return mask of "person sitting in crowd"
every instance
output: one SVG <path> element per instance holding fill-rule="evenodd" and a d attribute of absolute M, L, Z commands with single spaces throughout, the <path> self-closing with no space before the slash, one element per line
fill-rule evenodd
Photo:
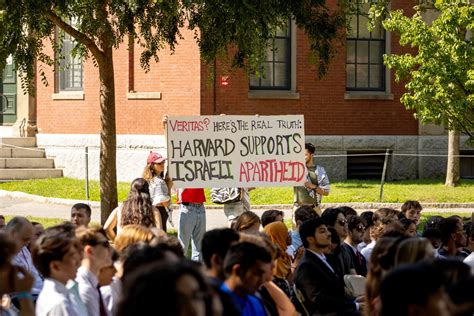
<path fill-rule="evenodd" d="M 428 239 L 431 243 L 434 249 L 438 250 L 441 246 L 441 242 L 442 236 L 441 232 L 437 229 L 433 228 L 427 228 L 429 229 L 425 229 L 422 234 L 422 237 Z"/>
<path fill-rule="evenodd" d="M 24 217 L 20 216 L 15 216 L 6 224 L 6 231 L 17 244 L 17 251 L 15 255 L 12 259 L 12 264 L 23 268 L 33 276 L 35 281 L 31 290 L 31 294 L 34 302 L 36 300 L 43 286 L 43 280 L 37 270 L 33 262 L 31 254 L 27 246 L 30 242 L 34 233 L 34 228 L 30 221 Z M 15 304 L 16 303 L 15 296 L 13 296 L 12 298 Z"/>
<path fill-rule="evenodd" d="M 362 242 L 366 229 L 366 221 L 361 217 L 356 215 L 354 216 L 349 216 L 347 219 L 348 234 L 343 243 L 342 246 L 345 250 L 352 258 L 353 263 L 356 274 L 361 275 L 365 277 L 367 274 L 367 262 L 365 258 L 357 248 L 358 244 Z"/>
<path fill-rule="evenodd" d="M 328 208 L 322 213 L 321 217 L 328 228 L 334 228 L 339 238 L 339 243 L 337 246 L 337 251 L 333 251 L 332 255 L 334 258 L 334 263 L 337 273 L 339 273 L 341 278 L 347 274 L 356 274 L 354 261 L 351 252 L 346 248 L 341 246 L 342 242 L 348 235 L 348 229 L 347 222 L 342 209 L 340 208 Z"/>
<path fill-rule="evenodd" d="M 83 226 L 88 227 L 89 224 L 91 220 L 91 209 L 89 205 L 84 203 L 76 203 L 71 209 L 71 223 L 77 226 Z"/>
<path fill-rule="evenodd" d="M 38 222 L 32 221 L 31 224 L 33 225 L 33 229 L 34 229 L 32 237 L 27 247 L 30 252 L 30 254 L 34 245 L 34 244 L 39 237 L 43 234 L 45 230 L 42 224 Z"/>
<path fill-rule="evenodd" d="M 402 225 L 405 231 L 405 234 L 410 237 L 416 237 L 417 235 L 417 227 L 416 222 L 410 219 L 406 218 L 403 218 L 399 221 Z"/>
<path fill-rule="evenodd" d="M 401 207 L 401 215 L 402 215 L 406 218 L 413 221 L 416 227 L 420 224 L 420 219 L 422 210 L 422 206 L 421 205 L 418 201 L 406 201 Z"/>
<path fill-rule="evenodd" d="M 145 179 L 141 178 L 138 178 L 132 181 L 131 188 L 127 200 L 113 210 L 104 225 L 104 229 L 109 239 L 114 240 L 116 236 L 114 229 L 116 226 L 117 230 L 118 235 L 125 225 L 139 224 L 151 228 L 155 228 L 159 230 L 162 228 L 162 221 L 160 213 L 152 204 L 152 200 L 150 199 L 149 186 Z"/>
<path fill-rule="evenodd" d="M 353 298 L 346 297 L 343 282 L 334 269 L 328 262 L 325 255 L 326 250 L 331 244 L 331 235 L 324 222 L 321 218 L 314 218 L 302 223 L 300 230 L 300 235 L 306 250 L 295 273 L 295 284 L 298 290 L 302 293 L 306 310 L 312 315 L 317 314 L 336 313 L 342 315 L 358 315 L 359 303 L 356 303 Z"/>
<path fill-rule="evenodd" d="M 273 222 L 265 226 L 264 231 L 277 250 L 276 266 L 274 270 L 273 277 L 273 282 L 278 286 L 290 297 L 291 295 L 291 287 L 289 282 L 293 279 L 292 267 L 292 263 L 291 258 L 286 252 L 288 246 L 291 242 L 286 225 L 282 222 Z"/>
<path fill-rule="evenodd" d="M 370 211 L 363 211 L 360 216 L 365 220 L 366 224 L 365 231 L 362 242 L 358 244 L 357 249 L 360 251 L 368 245 L 372 241 L 370 236 L 371 228 L 373 228 L 374 224 L 373 218 L 374 212 Z"/>
<path fill-rule="evenodd" d="M 211 316 L 219 314 L 213 308 L 212 299 L 204 279 L 200 272 L 190 264 L 186 262 L 178 262 L 171 264 L 165 262 L 156 264 L 142 266 L 126 277 L 124 284 L 123 298 L 119 304 L 116 315 L 119 316 L 125 316 L 148 315 L 155 310 L 157 314 L 165 316 L 185 315 L 200 316 Z"/>
<path fill-rule="evenodd" d="M 35 279 L 27 270 L 22 267 L 13 265 L 11 263 L 12 258 L 17 252 L 18 247 L 9 234 L 0 231 L 0 315 L 16 315 L 17 309 L 23 316 L 34 316 L 35 314 L 33 302 L 30 292 Z M 11 305 L 10 296 L 11 293 L 17 293 L 18 309 Z"/>
<path fill-rule="evenodd" d="M 467 234 L 468 242 L 468 244 L 471 248 L 474 244 L 474 225 L 471 221 L 471 223 L 469 223 L 469 234 Z M 471 267 L 471 272 L 473 276 L 474 274 L 474 251 L 470 251 L 472 252 L 464 259 L 464 263 L 465 263 Z"/>
<path fill-rule="evenodd" d="M 422 263 L 402 266 L 389 273 L 383 280 L 380 287 L 381 307 L 381 316 L 414 316 L 453 315 L 452 303 L 443 285 L 442 278 L 438 270 L 429 263 Z"/>
<path fill-rule="evenodd" d="M 458 249 L 466 246 L 467 238 L 462 223 L 457 216 L 451 216 L 444 219 L 439 223 L 439 229 L 441 233 L 442 237 L 442 246 L 439 248 L 438 253 L 439 257 L 444 258 L 452 257 L 456 257 L 460 260 L 464 260 L 467 256 L 467 255 Z"/>
<path fill-rule="evenodd" d="M 261 222 L 260 218 L 254 213 L 250 211 L 245 211 L 247 212 L 244 212 L 232 223 L 231 228 L 238 232 L 243 233 L 254 234 L 258 234 L 259 230 L 260 230 Z"/>
<path fill-rule="evenodd" d="M 302 241 L 299 232 L 300 227 L 303 222 L 310 219 L 315 217 L 319 217 L 312 207 L 306 206 L 301 206 L 295 210 L 294 215 L 295 224 L 294 229 L 290 231 L 291 241 L 291 245 L 288 246 L 287 251 L 295 265 L 295 261 L 303 255 L 304 249 Z"/>
<path fill-rule="evenodd" d="M 433 247 L 428 239 L 420 238 L 408 238 L 408 239 L 401 241 L 397 248 L 395 257 L 394 266 L 398 266 L 404 264 L 408 264 L 415 263 L 421 261 L 431 261 L 435 259 L 436 255 L 436 251 Z"/>
<path fill-rule="evenodd" d="M 261 221 L 263 229 L 264 228 L 269 224 L 273 222 L 283 222 L 284 218 L 284 214 L 283 211 L 277 210 L 275 210 L 271 209 L 273 210 L 268 210 L 263 212 L 261 216 Z"/>
<path fill-rule="evenodd" d="M 43 235 L 36 241 L 32 254 L 35 265 L 45 278 L 44 285 L 36 303 L 36 316 L 60 315 L 67 316 L 79 316 L 84 315 L 80 307 L 82 303 L 78 297 L 66 287 L 69 280 L 76 278 L 77 271 L 80 266 L 82 257 L 79 242 L 73 231 L 63 225 L 59 225 L 47 229 Z"/>
<path fill-rule="evenodd" d="M 102 228 L 89 228 L 81 226 L 76 229 L 76 236 L 83 247 L 83 260 L 77 272 L 76 282 L 78 283 L 80 296 L 86 307 L 89 316 L 105 316 L 109 314 L 101 295 L 98 277 L 101 269 L 112 265 L 112 261 L 110 245 Z"/>
<path fill-rule="evenodd" d="M 228 249 L 239 242 L 239 234 L 229 228 L 222 228 L 208 231 L 204 234 L 202 241 L 202 255 L 206 270 L 207 281 L 213 289 L 219 296 L 223 309 L 223 315 L 240 315 L 240 314 L 233 302 L 231 297 L 220 289 L 221 285 L 225 281 L 224 260 Z"/>
<path fill-rule="evenodd" d="M 265 315 L 265 309 L 262 301 L 254 295 L 257 291 L 264 283 L 266 274 L 271 274 L 272 259 L 271 254 L 267 252 L 264 248 L 260 247 L 255 244 L 247 242 L 241 242 L 231 247 L 227 253 L 224 262 L 224 269 L 226 273 L 226 280 L 221 286 L 221 290 L 231 296 L 235 304 L 242 315 Z"/>

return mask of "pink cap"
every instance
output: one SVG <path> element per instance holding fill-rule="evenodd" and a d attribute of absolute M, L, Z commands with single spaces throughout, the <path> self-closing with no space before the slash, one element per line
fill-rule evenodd
<path fill-rule="evenodd" d="M 160 163 L 166 160 L 163 156 L 158 153 L 154 152 L 150 152 L 147 159 L 147 164 L 154 163 Z"/>

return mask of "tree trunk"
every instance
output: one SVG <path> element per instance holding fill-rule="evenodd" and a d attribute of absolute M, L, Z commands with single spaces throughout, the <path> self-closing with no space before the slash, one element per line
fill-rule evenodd
<path fill-rule="evenodd" d="M 100 107 L 101 111 L 100 115 L 101 125 L 100 140 L 101 138 L 100 155 L 100 179 L 101 223 L 104 224 L 111 212 L 117 205 L 117 188 L 116 165 L 116 131 L 115 108 L 115 97 L 114 72 L 112 52 L 111 47 L 104 51 L 104 58 L 98 62 L 99 66 L 100 86 Z"/>
<path fill-rule="evenodd" d="M 445 186 L 454 187 L 460 183 L 460 160 L 459 156 L 460 138 L 460 133 L 456 131 L 451 131 L 450 129 L 448 137 L 448 155 L 447 170 Z"/>

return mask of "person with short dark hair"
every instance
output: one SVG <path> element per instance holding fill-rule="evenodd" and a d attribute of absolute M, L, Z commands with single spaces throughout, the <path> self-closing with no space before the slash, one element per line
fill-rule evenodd
<path fill-rule="evenodd" d="M 427 220 L 424 227 L 424 230 L 426 230 L 430 228 L 438 229 L 439 231 L 439 225 L 444 219 L 444 217 L 436 215 L 437 216 L 429 216 Z"/>
<path fill-rule="evenodd" d="M 362 242 L 366 229 L 366 222 L 362 217 L 358 216 L 350 216 L 347 218 L 348 226 L 348 234 L 344 241 L 342 245 L 351 256 L 354 263 L 354 268 L 357 274 L 365 277 L 367 274 L 367 261 L 361 253 L 357 248 L 358 244 Z"/>
<path fill-rule="evenodd" d="M 352 207 L 346 206 L 341 206 L 339 207 L 343 212 L 345 217 L 347 218 L 349 216 L 354 216 L 358 215 L 356 209 L 355 211 Z"/>
<path fill-rule="evenodd" d="M 421 212 L 423 208 L 422 208 L 421 204 L 417 201 L 406 201 L 401 207 L 401 214 L 406 218 L 413 221 L 414 222 L 416 226 L 418 226 L 420 222 Z"/>
<path fill-rule="evenodd" d="M 38 238 L 32 253 L 34 263 L 38 269 L 45 278 L 44 285 L 36 303 L 36 315 L 41 316 L 53 315 L 76 316 L 80 316 L 81 312 L 77 307 L 78 305 L 74 303 L 75 299 L 73 293 L 68 290 L 66 286 L 69 280 L 74 279 L 81 262 L 81 255 L 79 252 L 79 242 L 72 232 L 68 232 L 59 225 L 47 229 L 43 235 Z"/>
<path fill-rule="evenodd" d="M 84 225 L 82 226 L 88 227 L 89 224 L 91 220 L 91 209 L 89 205 L 84 203 L 76 203 L 71 209 L 71 221 L 74 225 L 79 226 Z"/>
<path fill-rule="evenodd" d="M 321 212 L 321 204 L 322 196 L 327 196 L 330 192 L 330 185 L 328 175 L 323 167 L 314 163 L 315 146 L 310 143 L 305 143 L 305 161 L 307 169 L 307 174 L 306 181 L 303 186 L 294 187 L 294 210 L 303 205 L 310 205 L 320 216 Z"/>
<path fill-rule="evenodd" d="M 374 212 L 370 211 L 363 211 L 360 216 L 365 220 L 366 224 L 365 234 L 364 234 L 362 242 L 358 244 L 357 248 L 360 252 L 364 248 L 369 244 L 371 243 L 370 231 L 374 224 L 373 218 Z"/>
<path fill-rule="evenodd" d="M 468 224 L 469 230 L 468 228 L 467 233 L 468 245 L 474 245 L 474 226 L 473 222 L 469 222 Z M 463 262 L 471 267 L 471 273 L 474 277 L 474 251 L 472 251 L 463 261 Z"/>
<path fill-rule="evenodd" d="M 116 316 L 123 316 L 150 315 L 154 314 L 165 316 L 184 315 L 203 316 L 212 314 L 210 299 L 210 295 L 205 282 L 202 276 L 196 268 L 188 262 L 177 262 L 171 265 L 163 263 L 144 266 L 138 269 L 124 280 L 123 297 L 118 306 Z"/>
<path fill-rule="evenodd" d="M 439 248 L 438 253 L 439 257 L 443 258 L 452 257 L 456 257 L 463 261 L 467 256 L 467 255 L 459 250 L 460 247 L 465 247 L 467 240 L 466 235 L 462 223 L 457 216 L 451 216 L 444 219 L 440 222 L 439 227 L 442 237 L 442 247 Z"/>
<path fill-rule="evenodd" d="M 276 221 L 283 222 L 284 215 L 283 211 L 271 209 L 273 210 L 270 210 L 264 211 L 262 215 L 261 216 L 262 227 L 265 228 L 265 226 L 271 223 Z"/>
<path fill-rule="evenodd" d="M 442 236 L 441 232 L 437 229 L 433 228 L 428 228 L 422 233 L 422 237 L 428 239 L 431 243 L 435 250 L 439 250 L 438 249 L 441 245 L 441 240 Z"/>
<path fill-rule="evenodd" d="M 295 273 L 295 284 L 297 288 L 302 294 L 304 298 L 304 304 L 306 309 L 310 315 L 318 314 L 335 313 L 342 315 L 357 315 L 357 311 L 358 307 L 354 300 L 345 296 L 344 284 L 341 278 L 337 274 L 333 266 L 328 263 L 325 254 L 326 250 L 331 244 L 331 235 L 324 221 L 320 218 L 314 218 L 302 223 L 300 229 L 300 235 L 306 250 L 300 263 Z"/>
<path fill-rule="evenodd" d="M 443 286 L 442 277 L 438 270 L 428 263 L 419 263 L 415 264 L 402 266 L 391 271 L 382 281 L 380 289 L 381 305 L 382 305 L 381 316 L 405 316 L 434 315 L 452 315 L 451 302 Z"/>
<path fill-rule="evenodd" d="M 307 220 L 317 217 L 319 217 L 312 207 L 303 205 L 296 209 L 294 213 L 294 217 L 295 225 L 294 229 L 290 231 L 290 234 L 292 243 L 287 247 L 287 252 L 292 258 L 294 260 L 296 259 L 298 250 L 304 247 L 299 233 L 299 229 L 302 223 Z"/>
<path fill-rule="evenodd" d="M 202 255 L 206 270 L 207 280 L 219 296 L 223 307 L 223 315 L 240 315 L 240 314 L 233 302 L 231 297 L 220 289 L 221 285 L 225 281 L 224 260 L 227 253 L 228 249 L 239 241 L 239 234 L 229 228 L 222 228 L 220 229 L 214 229 L 206 232 L 202 240 Z"/>
<path fill-rule="evenodd" d="M 224 262 L 224 269 L 227 276 L 225 281 L 221 286 L 221 290 L 231 296 L 242 315 L 266 315 L 265 309 L 262 301 L 254 295 L 265 281 L 265 276 L 270 273 L 272 265 L 272 256 L 267 250 L 255 244 L 247 242 L 241 242 L 231 247 L 226 256 Z"/>
<path fill-rule="evenodd" d="M 403 227 L 405 231 L 405 234 L 410 237 L 416 237 L 417 235 L 417 225 L 415 221 L 407 218 L 401 218 L 399 222 Z"/>

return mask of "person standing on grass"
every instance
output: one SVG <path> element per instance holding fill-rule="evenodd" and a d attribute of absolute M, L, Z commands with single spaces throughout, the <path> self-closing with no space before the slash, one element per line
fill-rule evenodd
<path fill-rule="evenodd" d="M 77 203 L 72 207 L 71 212 L 71 223 L 72 223 L 77 226 L 83 226 L 88 227 L 89 224 L 91 220 L 91 209 L 89 205 L 84 203 Z"/>
<path fill-rule="evenodd" d="M 314 163 L 315 146 L 310 143 L 305 143 L 305 161 L 307 169 L 307 177 L 304 186 L 300 186 L 294 187 L 294 210 L 303 205 L 309 205 L 321 216 L 321 207 L 320 207 L 322 196 L 327 196 L 330 192 L 330 185 L 328 175 L 323 167 Z"/>

